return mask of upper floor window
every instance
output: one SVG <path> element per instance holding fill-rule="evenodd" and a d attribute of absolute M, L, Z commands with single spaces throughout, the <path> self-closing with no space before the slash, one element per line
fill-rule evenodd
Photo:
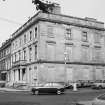
<path fill-rule="evenodd" d="M 66 30 L 66 39 L 72 39 L 72 35 L 71 30 L 72 29 L 68 28 Z"/>
<path fill-rule="evenodd" d="M 35 38 L 37 38 L 37 27 L 35 27 Z"/>
<path fill-rule="evenodd" d="M 14 57 L 16 63 L 17 58 L 17 54 L 15 53 L 14 55 L 15 59 Z"/>
<path fill-rule="evenodd" d="M 16 39 L 15 44 L 15 50 L 18 46 L 17 40 Z"/>
<path fill-rule="evenodd" d="M 14 50 L 14 44 L 13 42 L 12 47 Z"/>
<path fill-rule="evenodd" d="M 29 61 L 32 61 L 32 47 L 29 47 Z"/>
<path fill-rule="evenodd" d="M 26 49 L 24 49 L 23 52 L 23 59 L 26 60 Z"/>
<path fill-rule="evenodd" d="M 32 31 L 30 31 L 30 40 L 32 40 Z"/>
<path fill-rule="evenodd" d="M 81 46 L 81 59 L 84 61 L 89 61 L 89 53 L 90 55 L 89 51 L 89 47 L 85 46 Z"/>
<path fill-rule="evenodd" d="M 22 44 L 22 39 L 20 37 L 19 42 L 20 47 Z"/>
<path fill-rule="evenodd" d="M 53 26 L 48 26 L 47 31 L 48 37 L 54 37 L 54 32 L 53 34 L 54 31 Z"/>
<path fill-rule="evenodd" d="M 98 62 L 102 60 L 103 59 L 102 56 L 102 52 L 101 47 L 94 47 L 92 50 L 92 60 L 94 61 L 98 61 Z"/>
<path fill-rule="evenodd" d="M 46 49 L 47 54 L 46 55 L 48 60 L 55 60 L 55 55 L 56 57 L 55 53 L 56 54 L 55 52 L 56 44 L 51 42 L 52 43 L 48 42 L 47 45 L 47 51 Z"/>
<path fill-rule="evenodd" d="M 24 36 L 24 43 L 26 43 L 26 33 Z"/>
<path fill-rule="evenodd" d="M 19 60 L 21 60 L 21 51 L 20 50 L 18 51 L 19 55 Z"/>
<path fill-rule="evenodd" d="M 35 45 L 35 61 L 37 58 L 37 45 Z"/>
<path fill-rule="evenodd" d="M 65 58 L 64 59 L 68 61 L 70 61 L 71 57 L 72 57 L 73 47 L 71 45 L 65 44 L 65 49 L 64 56 Z"/>
<path fill-rule="evenodd" d="M 82 34 L 82 41 L 88 41 L 88 36 L 87 32 L 83 31 Z"/>
<path fill-rule="evenodd" d="M 98 33 L 94 34 L 94 42 L 96 43 L 100 43 L 100 34 L 96 34 Z"/>

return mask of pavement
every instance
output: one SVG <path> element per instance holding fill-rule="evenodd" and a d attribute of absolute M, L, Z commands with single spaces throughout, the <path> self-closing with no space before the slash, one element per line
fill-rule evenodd
<path fill-rule="evenodd" d="M 92 105 L 92 101 L 80 101 L 79 104 L 82 105 Z"/>
<path fill-rule="evenodd" d="M 0 86 L 0 93 L 1 91 L 10 92 L 18 92 L 27 91 L 31 91 L 28 89 L 19 89 L 13 88 L 3 87 L 1 88 Z M 66 92 L 69 93 L 67 92 L 71 93 L 75 93 L 88 92 L 92 92 L 92 90 L 90 89 L 79 89 L 75 91 L 71 89 L 69 90 L 68 88 Z"/>
<path fill-rule="evenodd" d="M 0 88 L 0 92 L 20 92 L 24 91 L 28 91 L 30 90 L 18 89 L 10 88 L 2 87 L 4 88 Z"/>
<path fill-rule="evenodd" d="M 23 89 L 18 89 L 10 88 L 2 87 L 4 88 L 0 88 L 0 92 L 29 92 L 29 90 Z M 77 91 L 69 90 L 65 91 L 68 93 L 69 92 L 70 93 L 74 92 L 75 93 L 87 92 L 91 92 L 94 90 L 91 89 L 78 89 Z M 92 101 L 81 101 L 80 100 L 79 105 L 92 105 Z M 98 91 L 99 90 L 95 90 L 94 91 Z"/>
<path fill-rule="evenodd" d="M 16 88 L 18 89 L 14 88 L 3 87 L 1 88 L 0 86 L 0 91 L 6 91 L 10 92 L 8 91 L 13 92 L 19 92 L 26 91 L 30 91 L 30 89 L 20 89 Z M 66 89 L 68 90 L 64 93 L 68 92 L 66 93 L 79 93 L 86 92 L 84 93 L 88 92 L 92 92 L 94 91 L 90 88 L 85 89 L 87 88 L 82 88 L 77 90 L 76 91 L 71 89 Z M 96 92 L 100 90 L 94 90 Z M 104 91 L 105 93 L 105 90 L 103 90 Z M 102 91 L 102 90 L 101 89 L 101 91 Z"/>

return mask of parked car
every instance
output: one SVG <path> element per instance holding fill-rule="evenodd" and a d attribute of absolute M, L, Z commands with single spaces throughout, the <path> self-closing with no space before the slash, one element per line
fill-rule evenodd
<path fill-rule="evenodd" d="M 105 88 L 105 80 L 97 80 L 93 83 L 92 88 L 95 89 L 101 89 Z"/>
<path fill-rule="evenodd" d="M 42 85 L 39 84 L 33 87 L 32 88 L 31 90 L 32 94 L 38 95 L 40 93 L 55 93 L 59 95 L 63 93 L 64 93 L 65 89 L 64 85 L 61 85 L 60 83 L 48 82 L 50 83 L 40 84 Z"/>
<path fill-rule="evenodd" d="M 92 101 L 92 105 L 105 105 L 105 92 L 104 94 L 100 95 L 97 97 Z"/>
<path fill-rule="evenodd" d="M 71 81 L 69 81 L 65 83 L 65 88 L 68 89 L 72 89 L 73 87 L 73 82 Z"/>
<path fill-rule="evenodd" d="M 78 88 L 82 88 L 91 87 L 92 86 L 94 81 L 90 80 L 77 80 L 77 86 Z"/>
<path fill-rule="evenodd" d="M 0 81 L 0 87 L 5 87 L 6 83 L 6 81 Z"/>

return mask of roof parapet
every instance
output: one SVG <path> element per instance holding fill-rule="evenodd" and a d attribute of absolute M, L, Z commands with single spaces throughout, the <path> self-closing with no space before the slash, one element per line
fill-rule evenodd
<path fill-rule="evenodd" d="M 92 21 L 94 22 L 98 20 L 97 19 L 88 17 L 85 17 L 85 20 Z"/>

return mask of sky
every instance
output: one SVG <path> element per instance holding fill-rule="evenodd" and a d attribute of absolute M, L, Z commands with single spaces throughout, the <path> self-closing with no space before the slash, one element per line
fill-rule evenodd
<path fill-rule="evenodd" d="M 36 9 L 34 4 L 32 4 L 32 0 L 0 0 L 0 47 L 4 41 L 11 37 L 12 34 L 21 26 L 31 17 L 35 14 L 37 13 Z M 82 18 L 88 17 L 98 19 L 96 20 L 101 21 L 105 23 L 105 0 L 47 0 L 49 1 L 53 1 L 59 3 L 61 6 L 61 13 L 66 15 L 79 17 Z"/>

